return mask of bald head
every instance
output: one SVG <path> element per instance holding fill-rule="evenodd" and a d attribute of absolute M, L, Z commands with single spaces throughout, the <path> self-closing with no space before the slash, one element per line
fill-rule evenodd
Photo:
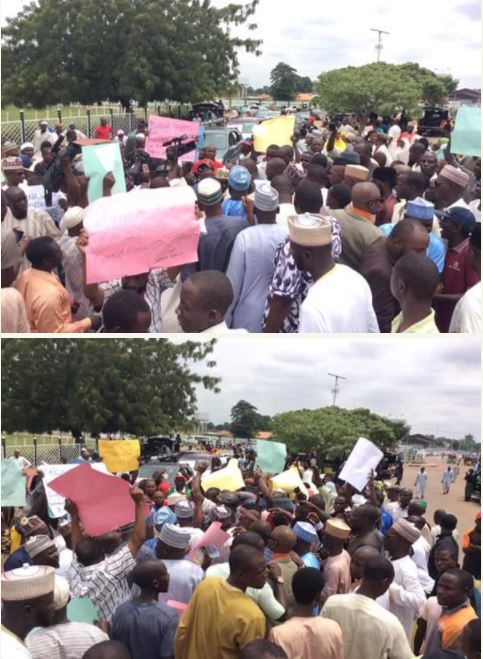
<path fill-rule="evenodd" d="M 351 557 L 350 569 L 352 578 L 355 580 L 362 579 L 364 568 L 370 558 L 381 555 L 376 548 L 368 545 L 363 545 L 355 550 Z"/>
<path fill-rule="evenodd" d="M 407 519 L 410 523 L 414 524 L 419 530 L 423 529 L 425 525 L 425 521 L 422 516 L 414 515 L 409 515 Z"/>
<path fill-rule="evenodd" d="M 271 183 L 272 187 L 279 192 L 279 196 L 282 195 L 292 195 L 293 189 L 292 183 L 289 177 L 285 175 L 281 174 L 273 177 Z"/>
<path fill-rule="evenodd" d="M 82 659 L 131 659 L 131 655 L 125 645 L 116 640 L 109 640 L 107 641 L 103 641 L 92 646 L 84 653 Z"/>
<path fill-rule="evenodd" d="M 271 545 L 273 545 L 273 550 L 277 553 L 289 553 L 295 546 L 297 542 L 297 537 L 294 531 L 289 526 L 282 525 L 274 528 L 271 533 Z"/>
<path fill-rule="evenodd" d="M 370 203 L 381 199 L 380 189 L 374 183 L 368 182 L 364 182 L 355 184 L 352 189 L 351 198 L 354 206 L 364 209 L 368 209 Z"/>
<path fill-rule="evenodd" d="M 287 166 L 286 161 L 279 157 L 275 157 L 268 160 L 266 168 L 266 175 L 268 180 L 271 181 L 274 177 L 282 174 Z"/>

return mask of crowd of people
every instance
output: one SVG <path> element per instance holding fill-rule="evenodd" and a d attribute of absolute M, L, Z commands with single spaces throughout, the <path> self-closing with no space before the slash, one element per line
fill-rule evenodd
<path fill-rule="evenodd" d="M 480 237 L 481 159 L 452 156 L 450 140 L 430 140 L 418 134 L 417 125 L 405 127 L 397 116 L 385 123 L 376 115 L 361 127 L 354 116 L 344 117 L 338 126 L 312 116 L 296 128 L 289 146 L 270 145 L 264 154 L 256 151 L 253 139 L 241 141 L 219 160 L 215 145 L 196 150 L 196 161 L 184 163 L 179 156 L 195 148 L 197 143 L 167 146 L 166 159 L 152 158 L 146 150 L 147 124 L 141 119 L 132 133 L 113 135 L 112 127 L 102 118 L 95 137 L 118 142 L 122 154 L 126 187 L 130 194 L 149 189 L 191 185 L 198 199 L 192 210 L 200 223 L 198 261 L 163 270 L 151 270 L 96 284 L 86 284 L 89 236 L 84 226 L 88 181 L 84 173 L 80 131 L 72 123 L 66 131 L 60 124 L 51 133 L 42 121 L 32 144 L 2 143 L 2 332 L 237 332 L 302 333 L 376 332 L 397 333 L 479 332 L 481 328 Z M 44 186 L 45 208 L 31 207 L 26 199 L 29 186 Z M 103 179 L 103 195 L 110 196 L 116 179 L 110 171 Z"/>
<path fill-rule="evenodd" d="M 244 486 L 234 491 L 201 486 L 208 464 L 198 464 L 194 470 L 180 469 L 171 482 L 166 472 L 154 472 L 152 479 L 136 480 L 136 473 L 118 475 L 129 481 L 136 514 L 133 524 L 96 537 L 87 536 L 75 501 L 66 500 L 64 518 L 51 518 L 40 471 L 32 481 L 25 509 L 2 508 L 2 548 L 5 559 L 1 579 L 2 619 L 1 650 L 7 658 L 60 659 L 407 659 L 480 659 L 480 606 L 481 517 L 479 512 L 471 529 L 464 529 L 461 551 L 457 517 L 443 510 L 435 510 L 433 527 L 426 516 L 426 500 L 413 497 L 413 490 L 395 485 L 389 471 L 371 472 L 362 492 L 338 478 L 338 473 L 322 474 L 315 458 L 306 463 L 291 463 L 304 486 L 277 490 L 270 475 L 256 468 L 257 455 L 251 450 L 235 452 L 235 468 L 240 469 Z M 87 599 L 94 612 L 91 622 L 77 620 L 72 605 Z M 203 540 L 205 531 L 216 526 L 218 535 L 211 535 L 213 544 Z M 222 467 L 220 458 L 212 458 L 209 468 L 213 472 Z M 416 483 L 421 495 L 421 479 Z"/>

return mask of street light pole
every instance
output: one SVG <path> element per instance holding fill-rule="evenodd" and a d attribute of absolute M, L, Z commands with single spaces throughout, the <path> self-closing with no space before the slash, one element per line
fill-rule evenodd
<path fill-rule="evenodd" d="M 339 393 L 338 382 L 340 379 L 346 380 L 347 378 L 336 374 L 328 373 L 329 376 L 335 378 L 334 388 L 331 390 L 333 394 L 333 406 L 335 406 L 337 395 Z"/>
<path fill-rule="evenodd" d="M 382 41 L 382 36 L 380 35 L 384 34 L 388 35 L 391 33 L 378 29 L 371 28 L 370 30 L 378 33 L 378 38 L 376 46 L 377 56 L 377 63 L 381 62 L 380 61 L 380 55 L 383 48 Z"/>

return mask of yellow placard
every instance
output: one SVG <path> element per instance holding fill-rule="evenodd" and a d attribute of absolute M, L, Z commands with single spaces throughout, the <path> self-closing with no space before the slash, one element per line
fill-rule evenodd
<path fill-rule="evenodd" d="M 136 471 L 139 467 L 140 445 L 139 440 L 99 440 L 99 453 L 109 472 L 113 473 L 118 472 Z"/>
<path fill-rule="evenodd" d="M 260 124 L 253 127 L 254 145 L 255 152 L 265 153 L 267 149 L 270 145 L 275 145 L 280 146 L 291 145 L 291 138 L 294 132 L 295 117 L 292 115 L 273 117 Z"/>
<path fill-rule="evenodd" d="M 245 485 L 243 478 L 236 459 L 232 458 L 226 467 L 211 473 L 202 476 L 201 485 L 205 491 L 212 487 L 219 488 L 220 490 L 235 491 L 244 487 Z"/>
<path fill-rule="evenodd" d="M 297 467 L 293 466 L 286 471 L 274 476 L 271 480 L 273 490 L 282 490 L 287 494 L 291 494 L 297 486 L 303 494 L 307 494 L 307 491 L 301 478 Z"/>

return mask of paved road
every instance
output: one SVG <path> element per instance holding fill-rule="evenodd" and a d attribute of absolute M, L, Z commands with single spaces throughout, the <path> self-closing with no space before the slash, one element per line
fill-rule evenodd
<path fill-rule="evenodd" d="M 444 495 L 442 491 L 441 479 L 443 472 L 447 467 L 446 462 L 435 456 L 429 456 L 425 465 L 428 476 L 425 498 L 428 503 L 426 518 L 433 526 L 433 514 L 436 509 L 441 508 L 457 517 L 458 521 L 457 527 L 461 540 L 464 532 L 473 526 L 475 517 L 480 508 L 477 501 L 464 502 L 464 490 L 465 486 L 464 475 L 468 468 L 461 465 L 459 475 L 452 485 L 448 494 Z M 414 485 L 419 468 L 405 465 L 404 470 L 404 475 L 401 485 L 415 490 Z"/>

